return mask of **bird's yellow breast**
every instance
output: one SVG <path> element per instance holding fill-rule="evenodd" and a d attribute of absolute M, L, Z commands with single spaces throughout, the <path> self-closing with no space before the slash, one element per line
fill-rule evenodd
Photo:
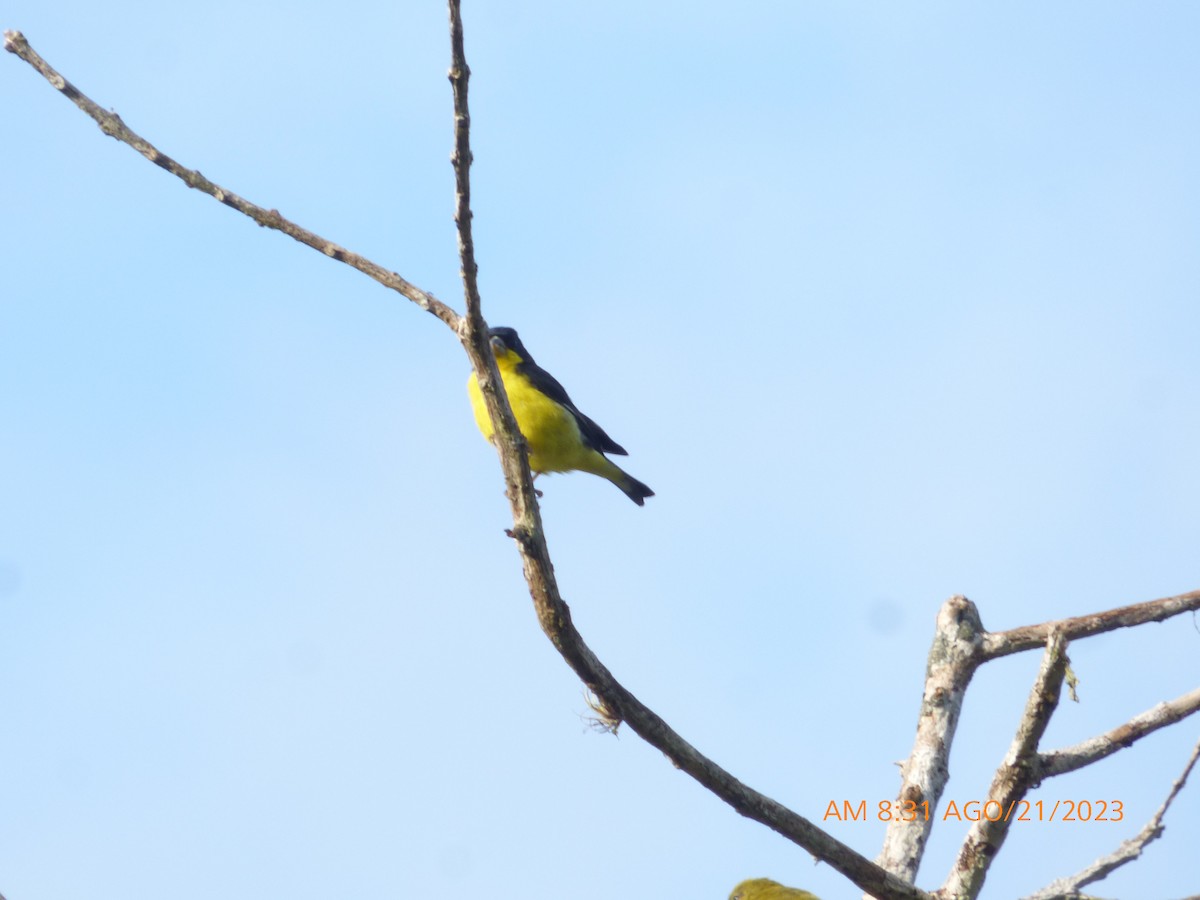
<path fill-rule="evenodd" d="M 595 465 L 593 458 L 600 455 L 584 445 L 577 420 L 568 410 L 535 388 L 528 379 L 517 371 L 518 360 L 511 354 L 497 355 L 497 363 L 519 429 L 527 442 L 531 470 L 537 473 L 562 472 L 578 469 L 593 470 Z M 473 372 L 468 381 L 468 389 L 477 426 L 488 440 L 492 440 L 493 430 L 476 377 Z"/>

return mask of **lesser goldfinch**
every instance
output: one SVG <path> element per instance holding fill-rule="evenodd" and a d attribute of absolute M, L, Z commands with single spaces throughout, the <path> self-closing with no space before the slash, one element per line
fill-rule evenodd
<path fill-rule="evenodd" d="M 799 889 L 790 888 L 772 880 L 764 878 L 757 878 L 744 881 L 738 884 L 730 894 L 729 900 L 820 900 L 810 892 Z"/>
<path fill-rule="evenodd" d="M 579 470 L 598 475 L 612 482 L 640 507 L 654 493 L 648 486 L 629 475 L 607 458 L 604 454 L 628 455 L 626 450 L 614 441 L 592 420 L 578 410 L 560 383 L 535 363 L 513 328 L 496 327 L 489 330 L 490 343 L 518 426 L 527 443 L 530 468 L 536 474 Z M 492 440 L 493 430 L 476 376 L 472 373 L 467 383 L 476 423 L 486 439 Z"/>

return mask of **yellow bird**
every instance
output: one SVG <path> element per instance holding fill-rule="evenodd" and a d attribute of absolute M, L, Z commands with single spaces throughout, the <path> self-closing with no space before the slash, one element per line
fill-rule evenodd
<path fill-rule="evenodd" d="M 820 900 L 816 896 L 809 892 L 803 890 L 787 887 L 769 879 L 763 878 L 757 878 L 744 881 L 737 885 L 730 894 L 729 900 Z"/>
<path fill-rule="evenodd" d="M 489 330 L 490 342 L 518 426 L 527 443 L 530 468 L 536 474 L 573 471 L 589 472 L 611 481 L 639 506 L 654 493 L 649 487 L 628 474 L 607 458 L 604 454 L 628 455 L 626 450 L 614 441 L 593 421 L 577 409 L 560 382 L 537 365 L 513 328 L 497 327 Z M 476 376 L 472 373 L 467 383 L 476 423 L 486 439 L 493 440 L 493 430 Z"/>

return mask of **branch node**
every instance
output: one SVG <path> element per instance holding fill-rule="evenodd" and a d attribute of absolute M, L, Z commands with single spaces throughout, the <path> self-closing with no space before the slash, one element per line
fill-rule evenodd
<path fill-rule="evenodd" d="M 523 548 L 527 550 L 531 548 L 534 544 L 531 531 L 525 524 L 517 524 L 511 529 L 506 529 L 506 534 L 518 543 Z"/>
<path fill-rule="evenodd" d="M 592 685 L 587 685 L 584 694 L 585 701 L 596 717 L 586 719 L 593 730 L 618 736 L 618 730 L 623 720 L 617 711 L 596 692 Z"/>

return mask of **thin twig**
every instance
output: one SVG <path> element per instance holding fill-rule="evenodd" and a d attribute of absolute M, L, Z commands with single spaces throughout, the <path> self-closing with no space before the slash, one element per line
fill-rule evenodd
<path fill-rule="evenodd" d="M 901 810 L 914 812 L 913 817 L 895 815 L 889 823 L 882 850 L 876 862 L 910 883 L 914 882 L 935 819 L 934 815 L 949 778 L 948 759 L 968 686 L 979 663 L 979 648 L 985 634 L 976 606 L 964 596 L 955 596 L 946 601 L 938 613 L 934 640 L 928 656 L 924 689 L 913 748 L 901 771 L 902 783 L 898 798 Z"/>
<path fill-rule="evenodd" d="M 1087 885 L 1103 879 L 1120 867 L 1140 857 L 1146 846 L 1162 835 L 1165 830 L 1162 821 L 1172 802 L 1181 791 L 1200 756 L 1200 742 L 1197 742 L 1182 773 L 1174 782 L 1167 798 L 1152 817 L 1136 836 L 1123 842 L 1114 852 L 1101 858 L 1074 875 L 1057 880 L 1026 898 L 1026 900 L 1071 900 L 1080 896 L 1079 891 Z"/>
<path fill-rule="evenodd" d="M 470 169 L 474 159 L 470 149 L 470 117 L 468 99 L 470 69 L 466 62 L 460 0 L 450 0 L 449 7 L 452 61 L 448 76 L 452 86 L 454 117 L 454 147 L 451 158 L 456 178 L 456 200 L 455 215 L 461 264 L 461 276 L 464 286 L 466 316 L 470 324 L 479 330 L 483 323 L 481 316 L 481 300 L 477 283 L 478 266 L 475 259 L 472 224 Z"/>
<path fill-rule="evenodd" d="M 1162 728 L 1173 724 L 1200 711 L 1200 687 L 1173 700 L 1161 703 L 1131 719 L 1127 722 L 1103 734 L 1069 747 L 1039 754 L 1038 773 L 1042 779 L 1071 772 L 1095 762 L 1131 745 L 1142 738 Z"/>
<path fill-rule="evenodd" d="M 1044 646 L 1051 631 L 1058 631 L 1069 641 L 1127 627 L 1162 621 L 1188 611 L 1200 610 L 1200 590 L 1179 595 L 1131 605 L 1093 614 L 1016 628 L 986 635 L 982 648 L 983 659 L 996 658 Z"/>
<path fill-rule="evenodd" d="M 117 114 L 105 110 L 81 92 L 47 63 L 28 43 L 19 31 L 5 31 L 5 49 L 27 62 L 55 88 L 94 120 L 104 133 L 128 145 L 160 167 L 179 178 L 190 187 L 208 195 L 251 218 L 261 226 L 277 230 L 337 261 L 345 263 L 404 296 L 454 329 L 458 329 L 459 317 L 454 311 L 430 294 L 416 287 L 397 274 L 375 263 L 291 222 L 274 209 L 265 209 L 210 181 L 197 171 L 186 168 L 128 128 Z"/>
<path fill-rule="evenodd" d="M 1067 641 L 1059 632 L 1050 632 L 1039 672 L 1032 688 L 1021 720 L 1009 750 L 997 770 L 989 790 L 986 809 L 998 810 L 996 814 L 986 813 L 969 830 L 947 880 L 936 895 L 957 900 L 973 900 L 981 891 L 991 864 L 1006 839 L 1014 810 L 1034 783 L 1034 766 L 1038 744 L 1058 703 L 1068 661 L 1066 653 Z"/>

